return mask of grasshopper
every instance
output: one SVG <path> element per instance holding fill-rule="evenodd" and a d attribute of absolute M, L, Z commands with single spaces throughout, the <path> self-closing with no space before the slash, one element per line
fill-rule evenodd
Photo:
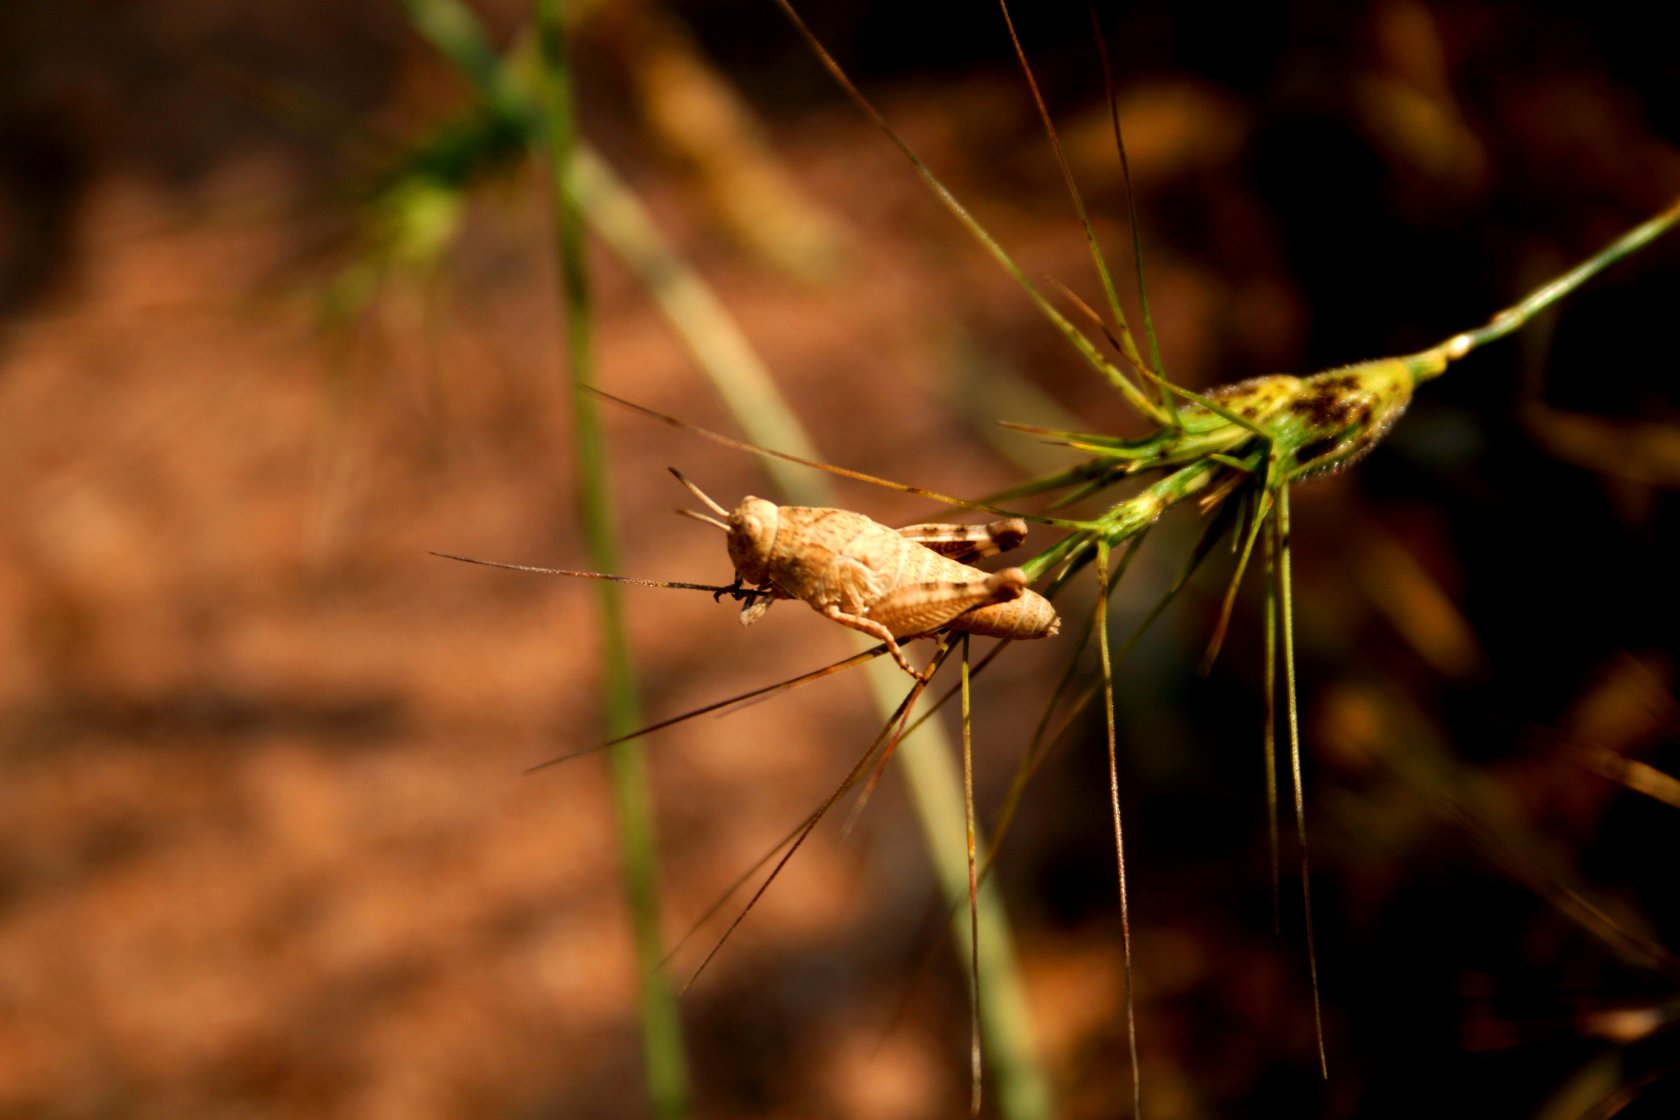
<path fill-rule="evenodd" d="M 1026 522 L 1015 517 L 980 526 L 921 524 L 892 529 L 852 510 L 779 505 L 755 496 L 746 496 L 731 513 L 673 468 L 672 473 L 718 517 L 681 509 L 677 512 L 723 529 L 736 578 L 730 592 L 746 599 L 739 619 L 744 627 L 760 619 L 776 599 L 802 600 L 826 618 L 882 641 L 901 668 L 920 680 L 927 678 L 911 666 L 899 642 L 946 629 L 1005 639 L 1039 638 L 1057 634 L 1061 621 L 1050 601 L 1027 587 L 1028 577 L 1019 567 L 988 574 L 967 562 L 1019 546 L 1027 534 Z"/>

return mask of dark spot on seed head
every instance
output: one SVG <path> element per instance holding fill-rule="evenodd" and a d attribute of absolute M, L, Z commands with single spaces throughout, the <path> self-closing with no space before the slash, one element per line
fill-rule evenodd
<path fill-rule="evenodd" d="M 1308 391 L 1291 402 L 1291 411 L 1319 430 L 1348 426 L 1353 423 L 1363 423 L 1370 415 L 1370 394 L 1363 391 L 1358 379 L 1351 376 L 1346 376 L 1315 383 Z"/>
<path fill-rule="evenodd" d="M 1329 437 L 1313 441 L 1299 448 L 1296 453 L 1296 463 L 1301 466 L 1306 466 L 1327 455 L 1336 449 L 1340 441 L 1335 438 Z"/>

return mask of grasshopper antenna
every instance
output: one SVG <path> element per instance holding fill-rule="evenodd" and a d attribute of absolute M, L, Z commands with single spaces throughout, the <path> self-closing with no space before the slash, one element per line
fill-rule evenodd
<path fill-rule="evenodd" d="M 686 488 L 703 502 L 706 506 L 726 520 L 721 521 L 717 519 L 691 510 L 679 509 L 675 511 L 679 514 L 715 526 L 728 532 L 730 527 L 726 523 L 731 514 L 708 495 L 696 484 L 673 467 L 668 467 L 669 472 Z"/>
<path fill-rule="evenodd" d="M 736 585 L 725 586 L 673 581 L 657 581 L 599 572 L 559 569 L 486 560 L 431 550 L 430 555 L 459 562 L 506 570 L 630 584 L 647 587 L 711 592 L 716 597 L 727 595 L 737 600 L 758 596 L 762 593 Z M 689 514 L 710 521 L 699 514 Z"/>
<path fill-rule="evenodd" d="M 728 533 L 729 526 L 715 518 L 698 512 L 682 508 L 678 508 L 673 511 L 679 515 L 717 527 Z"/>
<path fill-rule="evenodd" d="M 597 397 L 712 442 L 761 456 L 794 463 L 835 475 L 900 492 L 913 494 L 931 501 L 995 514 L 1004 517 L 1018 517 L 1033 523 L 1071 529 L 1084 527 L 1080 522 L 1009 510 L 996 506 L 944 494 L 764 447 L 717 433 L 616 396 L 593 386 L 587 390 Z"/>

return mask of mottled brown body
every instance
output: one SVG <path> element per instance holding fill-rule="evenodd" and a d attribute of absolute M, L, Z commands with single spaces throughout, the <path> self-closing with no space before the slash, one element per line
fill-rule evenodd
<path fill-rule="evenodd" d="M 827 618 L 884 641 L 901 667 L 915 675 L 898 641 L 947 629 L 983 636 L 1016 639 L 1042 638 L 1058 632 L 1059 618 L 1051 602 L 1028 588 L 1025 573 L 1017 567 L 989 574 L 962 561 L 1015 547 L 1025 538 L 1026 524 L 1016 518 L 984 526 L 918 525 L 894 530 L 853 511 L 813 507 L 782 507 L 750 495 L 728 516 L 728 550 L 741 583 L 770 592 L 768 597 L 749 602 L 742 612 L 743 626 L 757 620 L 775 598 L 800 599 Z"/>

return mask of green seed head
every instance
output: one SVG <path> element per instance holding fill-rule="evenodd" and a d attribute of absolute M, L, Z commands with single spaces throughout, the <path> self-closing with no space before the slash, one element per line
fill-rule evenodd
<path fill-rule="evenodd" d="M 1178 428 L 1165 428 L 1144 439 L 1100 442 L 1100 437 L 1087 437 L 1079 445 L 1107 459 L 1124 459 L 1128 473 L 1177 467 L 1214 457 L 1250 462 L 1250 469 L 1262 468 L 1268 448 L 1275 453 L 1282 478 L 1318 474 L 1345 466 L 1376 444 L 1406 408 L 1419 374 L 1412 359 L 1382 359 L 1339 368 L 1304 378 L 1282 374 L 1259 377 L 1213 390 L 1206 399 L 1214 408 L 1197 403 L 1182 410 Z"/>
<path fill-rule="evenodd" d="M 1328 371 L 1300 380 L 1293 394 L 1260 425 L 1268 431 L 1278 451 L 1284 476 L 1301 476 L 1324 473 L 1350 464 L 1373 447 L 1405 410 L 1411 398 L 1416 376 L 1409 362 L 1401 359 L 1380 359 Z"/>

